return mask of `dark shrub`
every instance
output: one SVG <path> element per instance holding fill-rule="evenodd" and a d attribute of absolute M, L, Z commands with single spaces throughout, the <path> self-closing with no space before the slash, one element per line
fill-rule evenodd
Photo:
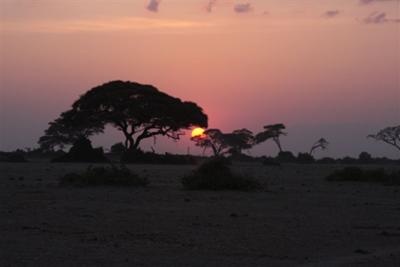
<path fill-rule="evenodd" d="M 281 165 L 278 161 L 271 157 L 263 157 L 263 160 L 262 161 L 263 165 L 272 166 L 279 166 Z"/>
<path fill-rule="evenodd" d="M 298 153 L 297 160 L 298 163 L 313 163 L 315 160 L 313 156 L 308 153 Z"/>
<path fill-rule="evenodd" d="M 13 152 L 0 152 L 0 162 L 11 162 L 16 163 L 27 162 L 27 161 L 23 152 L 17 151 Z"/>
<path fill-rule="evenodd" d="M 346 168 L 339 170 L 335 170 L 332 174 L 328 175 L 326 179 L 329 181 L 358 181 L 362 180 L 363 176 L 363 171 L 361 168 L 355 167 L 346 167 Z"/>
<path fill-rule="evenodd" d="M 287 163 L 295 162 L 296 161 L 296 157 L 294 156 L 292 152 L 288 151 L 281 151 L 283 152 L 279 152 L 278 157 L 277 155 L 276 159 L 278 162 Z"/>
<path fill-rule="evenodd" d="M 122 142 L 118 142 L 120 143 L 116 143 L 110 147 L 110 152 L 113 154 L 121 155 L 122 154 L 126 151 L 126 148 Z"/>
<path fill-rule="evenodd" d="M 358 159 L 360 163 L 371 163 L 373 161 L 372 158 L 371 154 L 370 154 L 367 152 L 361 152 L 359 155 Z"/>
<path fill-rule="evenodd" d="M 76 173 L 71 173 L 67 174 L 60 179 L 60 185 L 85 186 L 100 186 L 104 185 L 117 186 L 145 186 L 148 184 L 148 180 L 137 175 L 133 173 L 127 168 L 123 166 L 120 167 L 113 166 L 109 167 L 88 167 L 86 171 L 80 174 Z"/>
<path fill-rule="evenodd" d="M 174 154 L 166 153 L 162 155 L 151 152 L 144 152 L 140 150 L 135 150 L 133 151 L 127 151 L 123 153 L 121 158 L 121 162 L 126 163 L 132 163 L 155 164 L 196 164 L 196 157 L 189 155 L 178 155 Z"/>
<path fill-rule="evenodd" d="M 246 154 L 240 153 L 234 153 L 236 154 L 232 154 L 229 158 L 234 161 L 247 162 L 257 162 L 258 159 L 253 157 Z"/>
<path fill-rule="evenodd" d="M 358 162 L 358 160 L 354 158 L 347 156 L 341 159 L 339 159 L 339 162 L 343 164 L 357 164 Z"/>
<path fill-rule="evenodd" d="M 400 171 L 394 172 L 390 174 L 388 173 L 382 168 L 367 170 L 363 170 L 357 167 L 346 167 L 346 168 L 339 170 L 334 171 L 334 172 L 325 178 L 329 181 L 345 181 L 368 182 L 373 182 L 386 184 L 391 185 L 400 185 Z"/>
<path fill-rule="evenodd" d="M 101 163 L 109 161 L 105 156 L 102 148 L 93 148 L 90 140 L 83 138 L 77 140 L 71 148 L 68 153 L 60 157 L 53 159 L 52 162 L 80 162 Z"/>
<path fill-rule="evenodd" d="M 324 157 L 324 158 L 317 160 L 317 163 L 326 164 L 333 164 L 337 163 L 335 159 L 333 158 L 328 157 Z"/>
<path fill-rule="evenodd" d="M 218 157 L 220 158 L 214 158 L 205 162 L 201 165 L 189 175 L 183 177 L 182 180 L 183 187 L 188 190 L 230 190 L 249 191 L 253 191 L 262 188 L 258 181 L 250 177 L 244 177 L 240 175 L 233 173 L 229 166 L 229 162 L 227 159 Z"/>

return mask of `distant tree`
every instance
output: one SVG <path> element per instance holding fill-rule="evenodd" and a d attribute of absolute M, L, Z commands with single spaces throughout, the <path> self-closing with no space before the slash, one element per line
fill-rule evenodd
<path fill-rule="evenodd" d="M 117 142 L 119 143 L 116 143 L 110 147 L 110 152 L 114 154 L 121 154 L 125 152 L 126 151 L 126 147 L 125 146 L 122 142 Z"/>
<path fill-rule="evenodd" d="M 195 142 L 196 145 L 201 147 L 205 150 L 209 148 L 211 148 L 213 152 L 214 156 L 221 156 L 229 152 L 229 147 L 225 139 L 225 135 L 221 130 L 217 129 L 208 129 L 201 135 L 192 137 L 191 140 Z"/>
<path fill-rule="evenodd" d="M 322 150 L 328 149 L 327 148 L 329 144 L 329 143 L 326 139 L 322 138 L 321 137 L 318 141 L 313 144 L 310 150 L 309 154 L 312 155 L 315 150 L 319 148 Z"/>
<path fill-rule="evenodd" d="M 399 126 L 387 127 L 381 130 L 376 134 L 372 134 L 367 137 L 372 138 L 378 141 L 382 141 L 388 144 L 393 146 L 399 150 L 400 150 L 400 124 Z"/>
<path fill-rule="evenodd" d="M 179 99 L 168 95 L 160 91 L 155 87 L 127 81 L 112 81 L 91 89 L 83 95 L 73 104 L 71 112 L 77 115 L 73 119 L 63 120 L 62 116 L 58 119 L 51 123 L 49 128 L 46 132 L 46 137 L 41 138 L 43 143 L 46 143 L 46 139 L 57 140 L 56 144 L 59 145 L 67 143 L 71 143 L 70 137 L 75 137 L 75 132 L 78 132 L 85 137 L 101 132 L 106 125 L 111 125 L 124 134 L 125 140 L 124 144 L 127 149 L 131 151 L 137 150 L 142 140 L 159 136 L 165 136 L 177 140 L 184 133 L 180 130 L 191 128 L 192 126 L 207 127 L 208 120 L 207 116 L 198 105 L 192 102 L 184 102 Z M 85 123 L 88 121 L 95 123 L 95 126 Z"/>
<path fill-rule="evenodd" d="M 53 121 L 49 123 L 49 128 L 45 130 L 45 134 L 41 137 L 38 142 L 40 147 L 43 151 L 53 151 L 57 147 L 62 148 L 66 145 L 71 145 L 83 138 L 87 138 L 92 135 L 103 132 L 104 128 L 104 124 L 88 112 L 72 109 L 65 112 L 61 113 L 60 117 Z"/>
<path fill-rule="evenodd" d="M 252 148 L 254 144 L 254 138 L 253 133 L 249 130 L 245 128 L 237 130 L 235 130 L 231 133 L 225 134 L 224 137 L 225 141 L 230 148 L 229 147 L 229 152 L 233 155 L 238 155 L 242 154 L 242 151 L 248 149 Z"/>
<path fill-rule="evenodd" d="M 278 146 L 279 152 L 283 152 L 280 140 L 280 136 L 282 135 L 286 136 L 288 134 L 282 130 L 286 128 L 284 124 L 271 124 L 273 125 L 268 125 L 264 126 L 264 131 L 263 131 L 259 133 L 255 136 L 255 143 L 258 144 L 267 141 L 268 139 L 272 139 L 276 144 Z"/>
<path fill-rule="evenodd" d="M 244 128 L 242 129 L 236 130 L 231 133 L 224 133 L 218 129 L 210 129 L 206 130 L 203 134 L 199 136 L 195 136 L 191 138 L 196 144 L 196 145 L 204 148 L 204 150 L 211 148 L 213 152 L 214 156 L 220 156 L 228 154 L 234 155 L 238 155 L 242 153 L 242 150 L 249 149 L 253 146 L 254 142 L 254 138 L 253 133 L 249 130 Z"/>

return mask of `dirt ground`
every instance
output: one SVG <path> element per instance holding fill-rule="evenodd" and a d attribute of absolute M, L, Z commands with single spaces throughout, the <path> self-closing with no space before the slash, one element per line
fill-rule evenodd
<path fill-rule="evenodd" d="M 339 166 L 321 165 L 285 165 L 278 167 L 253 164 L 234 164 L 237 171 L 257 177 L 267 188 L 261 192 L 206 192 L 181 190 L 180 178 L 194 166 L 128 165 L 133 171 L 148 176 L 151 183 L 148 188 L 125 188 L 117 187 L 75 188 L 58 186 L 58 178 L 67 172 L 83 170 L 89 165 L 83 164 L 55 164 L 39 162 L 26 163 L 0 163 L 0 266 L 299 266 L 400 266 L 400 187 L 392 187 L 375 184 L 326 182 L 323 177 Z"/>

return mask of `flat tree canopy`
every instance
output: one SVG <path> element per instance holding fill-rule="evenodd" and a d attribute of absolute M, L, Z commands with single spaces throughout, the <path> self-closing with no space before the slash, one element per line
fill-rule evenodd
<path fill-rule="evenodd" d="M 247 129 L 243 128 L 243 129 L 236 130 L 231 133 L 224 133 L 219 129 L 209 129 L 205 131 L 203 135 L 191 137 L 191 140 L 195 142 L 197 146 L 203 147 L 204 149 L 211 148 L 215 156 L 219 156 L 224 155 L 229 153 L 232 155 L 237 155 L 241 154 L 243 149 L 249 149 L 253 146 L 254 142 L 254 138 L 252 132 Z"/>
<path fill-rule="evenodd" d="M 73 103 L 71 112 L 73 111 L 75 115 L 73 119 L 69 121 L 62 120 L 63 125 L 57 124 L 60 118 L 50 123 L 50 127 L 58 126 L 67 131 L 71 128 L 80 132 L 84 135 L 101 132 L 98 127 L 100 123 L 102 129 L 107 125 L 111 125 L 115 127 L 123 133 L 125 138 L 125 145 L 127 149 L 132 150 L 138 149 L 140 142 L 144 139 L 160 135 L 169 137 L 177 140 L 183 134 L 182 130 L 190 128 L 194 126 L 201 127 L 207 127 L 208 121 L 208 117 L 196 103 L 183 101 L 160 91 L 153 86 L 126 81 L 111 81 L 90 90 Z M 45 140 L 49 141 L 53 136 L 47 129 Z M 90 120 L 91 124 L 83 123 Z M 94 119 L 96 123 L 92 123 Z"/>

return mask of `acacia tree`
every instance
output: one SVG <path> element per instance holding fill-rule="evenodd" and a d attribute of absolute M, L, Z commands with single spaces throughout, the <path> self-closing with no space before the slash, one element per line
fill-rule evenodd
<path fill-rule="evenodd" d="M 205 150 L 209 148 L 211 148 L 213 152 L 214 156 L 219 156 L 223 155 L 227 153 L 229 148 L 226 142 L 225 143 L 224 134 L 221 130 L 217 129 L 208 129 L 201 135 L 192 137 L 191 140 L 195 142 L 196 146 L 200 146 L 201 147 Z"/>
<path fill-rule="evenodd" d="M 221 156 L 227 154 L 240 154 L 244 149 L 248 149 L 252 147 L 254 138 L 252 132 L 244 128 L 245 129 L 236 130 L 231 133 L 224 133 L 218 129 L 209 129 L 205 131 L 202 135 L 192 137 L 191 140 L 195 142 L 197 146 L 203 147 L 205 150 L 209 148 L 213 151 L 214 156 Z"/>
<path fill-rule="evenodd" d="M 321 137 L 318 141 L 313 144 L 310 150 L 309 154 L 312 155 L 315 150 L 319 148 L 323 150 L 327 149 L 327 148 L 329 144 L 329 143 L 326 139 L 322 138 Z"/>
<path fill-rule="evenodd" d="M 388 144 L 393 146 L 399 150 L 400 150 L 400 124 L 399 126 L 387 127 L 381 130 L 376 134 L 372 134 L 367 137 L 372 138 L 378 141 L 382 141 Z"/>
<path fill-rule="evenodd" d="M 254 144 L 254 138 L 253 133 L 249 130 L 245 128 L 242 129 L 236 130 L 235 130 L 231 133 L 225 134 L 224 138 L 226 143 L 230 147 L 229 152 L 233 155 L 238 155 L 242 154 L 242 150 L 244 150 L 252 148 Z"/>
<path fill-rule="evenodd" d="M 83 123 L 87 119 L 93 120 L 104 129 L 105 125 L 111 125 L 123 133 L 125 139 L 124 144 L 127 150 L 133 151 L 139 149 L 140 144 L 144 139 L 159 136 L 165 136 L 177 140 L 183 133 L 182 129 L 187 129 L 194 126 L 207 127 L 208 118 L 201 108 L 196 104 L 192 102 L 184 102 L 179 99 L 162 92 L 150 85 L 144 85 L 132 82 L 116 81 L 112 81 L 96 87 L 88 91 L 73 103 L 71 112 L 75 112 L 78 117 L 71 121 L 67 121 L 66 125 L 60 124 L 58 119 L 51 123 L 67 132 L 71 129 L 82 129 L 88 131 L 87 136 L 97 133 L 99 131 L 93 131 L 92 125 Z M 50 131 L 49 137 L 54 138 Z"/>
<path fill-rule="evenodd" d="M 264 126 L 264 131 L 261 132 L 255 135 L 255 143 L 258 144 L 267 141 L 268 139 L 272 139 L 276 144 L 279 150 L 279 152 L 282 152 L 282 148 L 280 140 L 280 136 L 285 136 L 288 134 L 282 130 L 286 129 L 286 128 L 284 124 L 278 123 L 280 124 L 276 124 L 268 125 Z"/>

